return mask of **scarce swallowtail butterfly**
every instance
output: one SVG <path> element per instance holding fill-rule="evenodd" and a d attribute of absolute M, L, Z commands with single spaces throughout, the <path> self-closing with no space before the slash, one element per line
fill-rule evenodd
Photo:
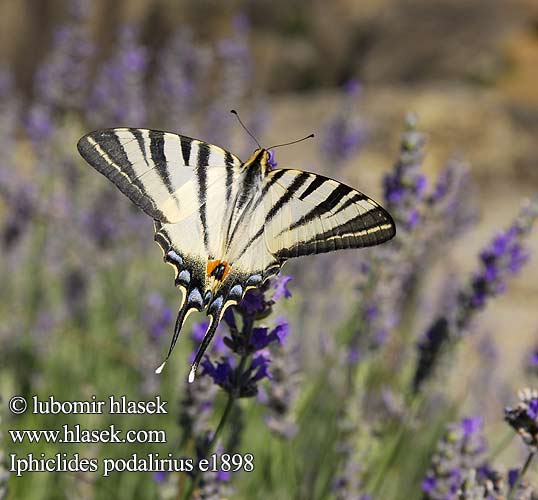
<path fill-rule="evenodd" d="M 78 151 L 88 163 L 111 181 L 135 204 L 154 220 L 155 240 L 163 250 L 164 258 L 175 269 L 175 284 L 183 292 L 172 339 L 166 359 L 156 371 L 160 373 L 173 350 L 184 322 L 190 312 L 206 310 L 211 321 L 189 372 L 188 382 L 194 381 L 197 368 L 227 307 L 240 303 L 247 290 L 258 287 L 278 272 L 287 259 L 342 249 L 367 247 L 383 243 L 395 236 L 395 224 L 388 212 L 367 196 L 344 184 L 324 176 L 299 170 L 269 167 L 269 150 L 259 147 L 245 163 L 230 152 L 209 143 L 168 132 L 133 128 L 117 128 L 93 131 L 78 141 Z"/>

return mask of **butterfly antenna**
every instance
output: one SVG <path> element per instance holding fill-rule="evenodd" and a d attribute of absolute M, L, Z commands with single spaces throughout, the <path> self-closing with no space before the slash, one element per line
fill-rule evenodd
<path fill-rule="evenodd" d="M 313 138 L 315 137 L 313 133 L 301 139 L 296 140 L 286 143 L 275 145 L 268 148 L 266 149 L 276 149 L 274 148 L 290 145 L 295 144 L 311 138 Z"/>
<path fill-rule="evenodd" d="M 262 148 L 259 142 L 256 138 L 249 130 L 244 124 L 238 114 L 237 111 L 232 109 L 230 112 L 236 116 L 240 124 L 243 128 L 250 136 L 256 143 L 261 150 Z"/>

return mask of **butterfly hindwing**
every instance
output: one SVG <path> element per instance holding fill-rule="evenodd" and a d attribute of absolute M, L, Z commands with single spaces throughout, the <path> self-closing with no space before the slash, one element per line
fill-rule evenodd
<path fill-rule="evenodd" d="M 296 170 L 276 169 L 267 176 L 267 184 L 273 179 L 278 178 L 272 184 L 265 205 L 266 217 L 264 222 L 266 243 L 270 252 L 278 259 L 284 259 L 327 252 L 347 248 L 360 248 L 380 244 L 392 238 L 395 233 L 395 226 L 390 214 L 369 197 L 342 183 L 320 175 Z"/>

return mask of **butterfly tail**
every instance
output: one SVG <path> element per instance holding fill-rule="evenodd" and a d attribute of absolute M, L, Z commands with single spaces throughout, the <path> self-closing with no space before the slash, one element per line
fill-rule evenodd
<path fill-rule="evenodd" d="M 207 315 L 210 317 L 210 322 L 206 332 L 196 354 L 195 359 L 192 363 L 188 378 L 188 382 L 191 383 L 195 380 L 197 370 L 202 358 L 214 335 L 221 319 L 223 311 L 229 304 L 224 305 L 225 303 L 223 296 L 219 296 L 212 301 L 209 306 Z"/>
<path fill-rule="evenodd" d="M 180 331 L 184 323 L 190 312 L 194 309 L 190 303 L 185 299 L 185 293 L 179 307 L 178 313 L 175 324 L 174 331 L 170 346 L 168 352 L 164 361 L 155 371 L 159 375 L 161 373 L 171 355 L 178 339 Z"/>

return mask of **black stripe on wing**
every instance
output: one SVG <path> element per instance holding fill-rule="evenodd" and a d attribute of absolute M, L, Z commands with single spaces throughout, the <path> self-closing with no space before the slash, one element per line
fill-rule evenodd
<path fill-rule="evenodd" d="M 187 137 L 181 136 L 180 141 L 181 148 L 183 159 L 185 165 L 190 165 L 190 156 L 192 144 L 193 140 Z"/>
<path fill-rule="evenodd" d="M 299 241 L 290 247 L 281 249 L 274 254 L 278 259 L 287 259 L 293 257 L 324 253 L 336 250 L 374 246 L 386 242 L 395 236 L 395 226 L 392 217 L 381 207 L 377 207 L 364 214 L 359 215 L 306 241 Z"/>
<path fill-rule="evenodd" d="M 171 196 L 173 196 L 175 189 L 171 182 L 167 164 L 167 159 L 164 152 L 164 148 L 165 142 L 164 133 L 159 131 L 150 131 L 149 134 L 150 148 L 151 158 L 156 169 L 161 179 L 162 180 Z M 144 157 L 146 156 L 145 149 L 143 149 Z"/>
<path fill-rule="evenodd" d="M 265 223 L 270 222 L 273 218 L 294 196 L 297 191 L 304 185 L 306 181 L 310 176 L 310 174 L 306 172 L 301 172 L 292 182 L 281 197 L 277 201 L 271 208 L 267 214 L 265 219 Z"/>
<path fill-rule="evenodd" d="M 128 128 L 117 128 L 94 131 L 81 138 L 77 145 L 80 154 L 88 163 L 114 183 L 131 201 L 154 219 L 163 222 L 174 222 L 169 220 L 171 214 L 165 214 L 159 204 L 164 200 L 163 191 L 172 195 L 181 186 L 173 185 L 172 169 L 183 166 L 208 168 L 229 166 L 239 168 L 242 164 L 241 160 L 229 152 L 217 146 L 184 136 L 156 130 Z M 153 171 L 162 181 L 162 192 L 157 188 L 157 193 L 148 187 L 147 179 L 153 179 L 149 173 Z M 228 173 L 228 187 L 230 193 L 234 174 Z M 178 214 L 176 209 L 172 215 Z M 192 154 L 193 150 L 198 154 Z"/>
<path fill-rule="evenodd" d="M 103 130 L 90 133 L 80 139 L 77 145 L 77 149 L 83 158 L 98 171 L 112 181 L 131 201 L 154 219 L 166 222 L 166 218 L 150 197 L 146 196 L 145 189 L 128 159 L 124 148 L 114 130 Z"/>
<path fill-rule="evenodd" d="M 281 169 L 274 172 L 264 186 L 261 193 L 257 196 L 249 210 L 244 210 L 236 222 L 230 235 L 231 225 L 228 229 L 226 237 L 227 245 L 227 249 L 229 247 L 246 216 L 255 212 L 264 200 L 271 188 L 284 175 L 285 171 Z M 241 253 L 245 251 L 253 242 L 263 234 L 263 227 L 260 232 L 259 230 L 245 246 Z"/>
<path fill-rule="evenodd" d="M 207 197 L 207 172 L 205 168 L 196 168 L 196 175 L 198 183 L 198 201 L 200 206 L 199 211 L 200 222 L 202 227 L 203 233 L 204 246 L 207 252 L 209 244 L 208 239 L 207 214 L 207 209 L 206 205 Z M 200 167 L 207 166 L 209 157 L 209 149 L 201 146 L 200 144 L 198 151 L 198 164 Z"/>
<path fill-rule="evenodd" d="M 366 247 L 380 244 L 392 238 L 395 234 L 395 224 L 390 214 L 370 198 L 348 186 L 332 179 L 312 173 L 283 169 L 278 186 L 284 192 L 274 206 L 269 208 L 266 227 L 270 224 L 273 215 L 286 203 L 292 204 L 292 215 L 299 217 L 287 227 L 276 228 L 275 257 L 281 259 L 328 252 L 341 249 Z M 289 245 L 282 244 L 288 233 L 293 244 Z M 252 239 L 260 238 L 262 232 L 258 231 Z M 305 176 L 312 180 L 308 183 L 304 182 Z M 276 170 L 273 175 L 280 171 Z"/>
<path fill-rule="evenodd" d="M 331 212 L 341 200 L 341 197 L 345 196 L 353 190 L 345 185 L 340 185 L 332 192 L 338 195 L 314 208 L 309 212 L 298 220 L 294 222 L 291 226 L 282 230 L 281 234 L 288 230 L 292 230 L 305 225 L 328 212 Z M 350 206 L 361 201 L 368 200 L 366 196 L 358 192 L 351 197 L 349 197 L 343 205 L 339 207 L 337 211 L 332 214 L 335 215 L 343 211 Z M 341 189 L 341 186 L 343 186 L 348 189 Z"/>
<path fill-rule="evenodd" d="M 299 197 L 300 200 L 303 200 L 313 193 L 319 188 L 326 182 L 326 179 L 321 176 L 313 176 L 313 178 L 312 182 L 308 185 L 306 189 Z"/>

